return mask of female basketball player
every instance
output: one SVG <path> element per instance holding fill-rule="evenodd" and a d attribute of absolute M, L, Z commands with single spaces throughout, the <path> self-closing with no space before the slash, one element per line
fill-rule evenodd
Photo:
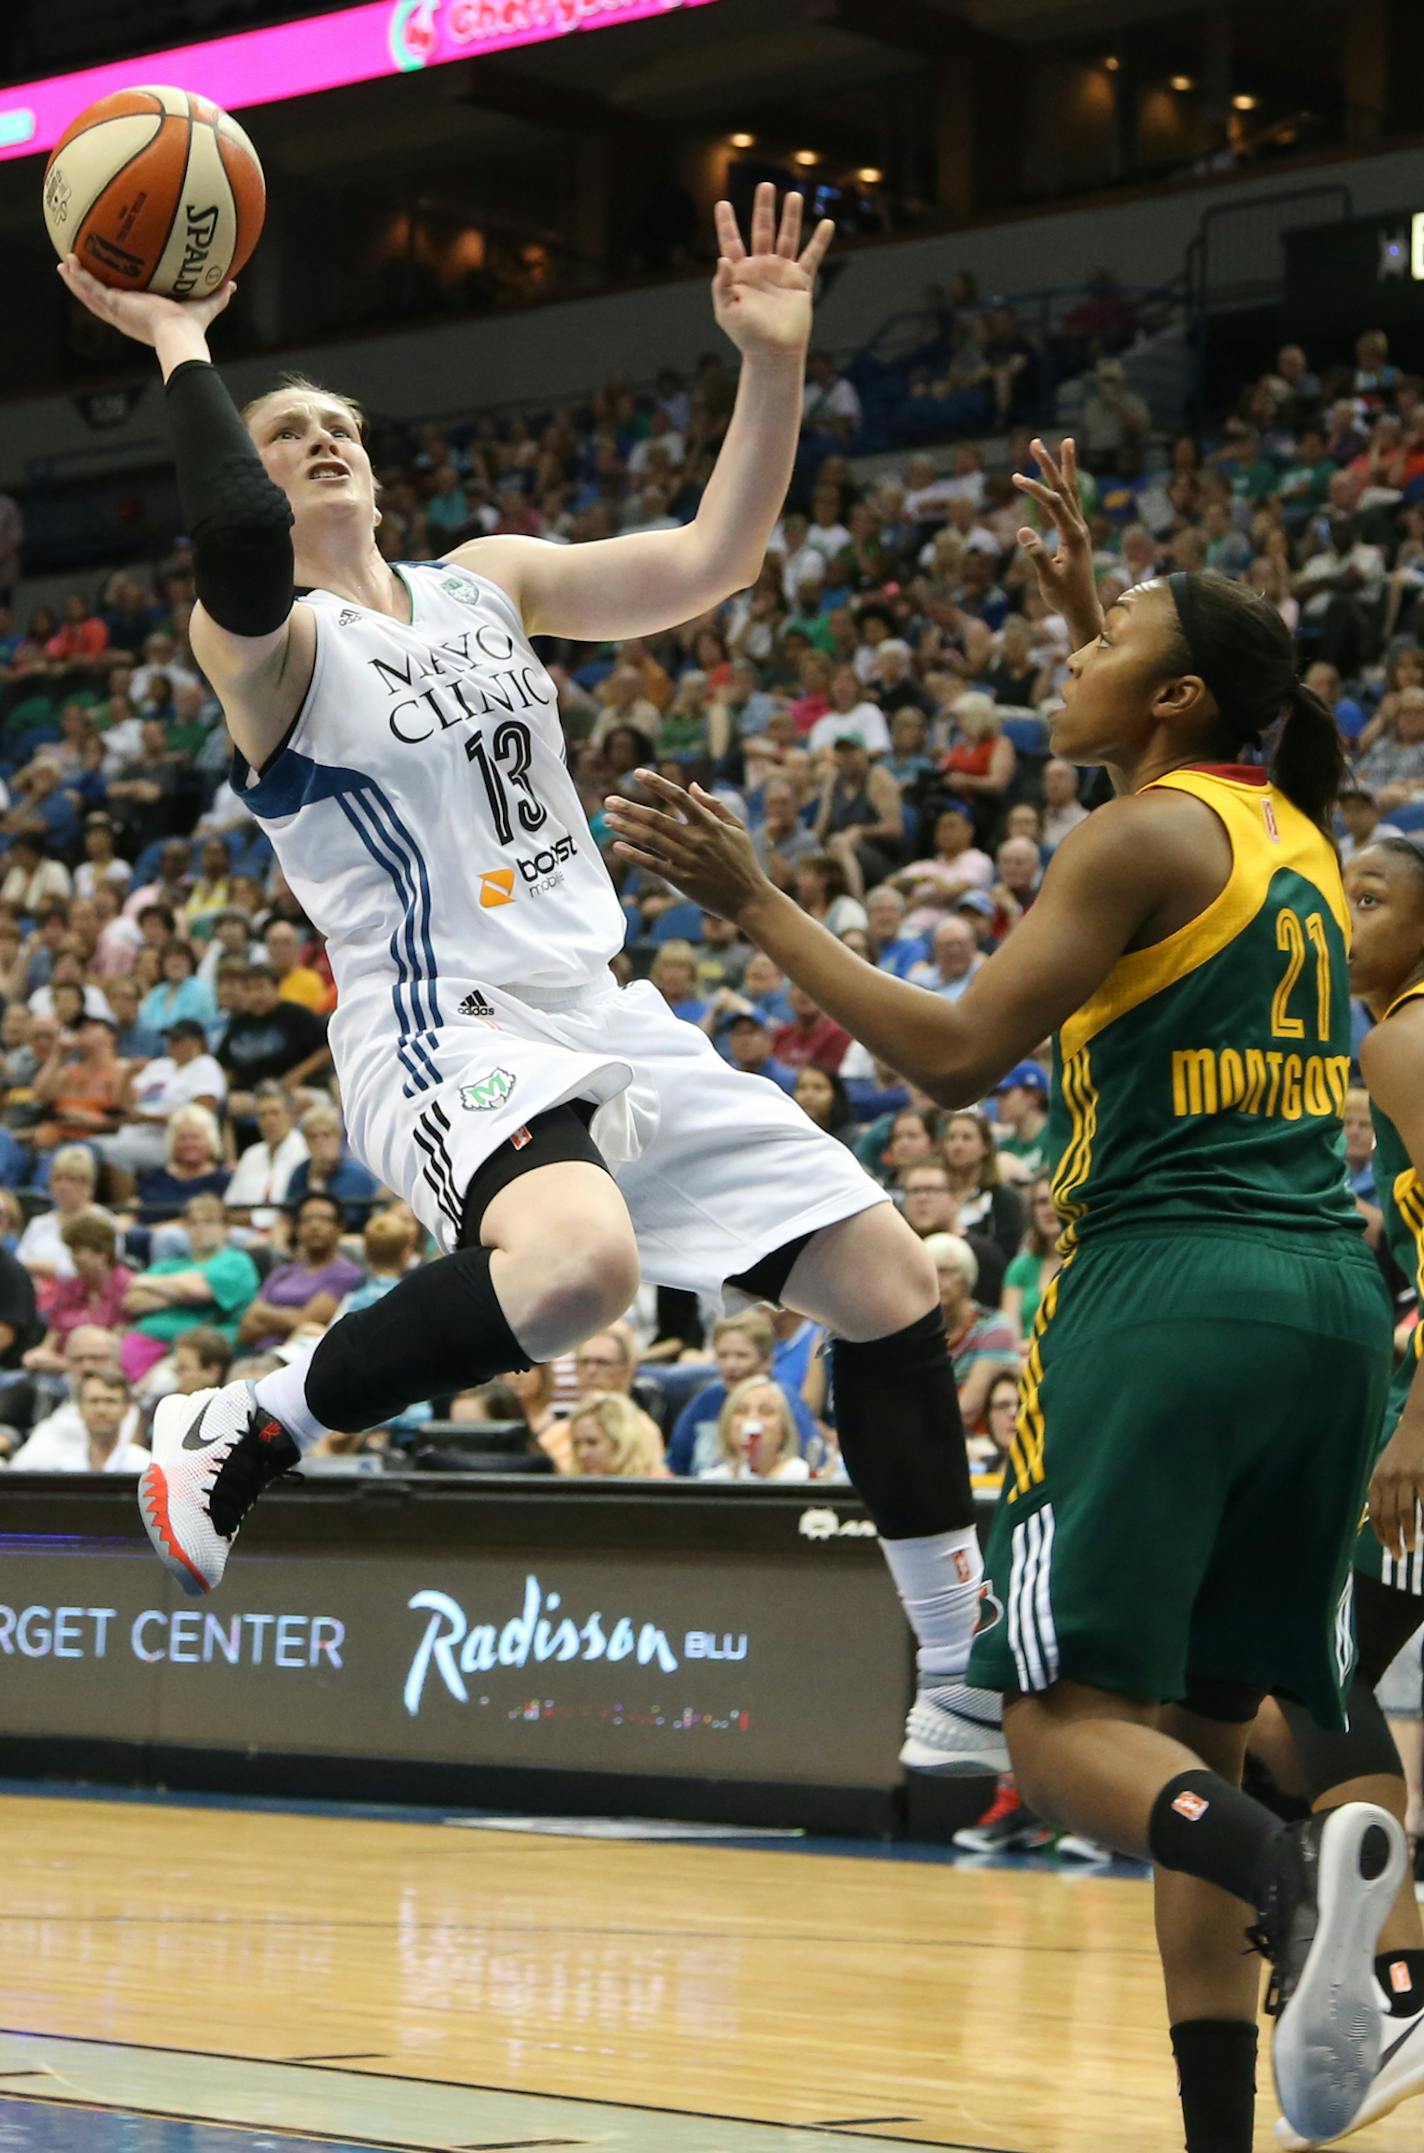
<path fill-rule="evenodd" d="M 1100 617 L 1069 443 L 1060 466 L 1036 443 L 1045 480 L 1021 482 L 1050 510 L 1061 536 L 1055 557 L 1022 533 L 1077 642 L 1052 740 L 1057 756 L 1111 769 L 1121 797 L 1091 816 L 1058 849 L 1033 908 L 956 1004 L 926 995 L 858 961 L 768 884 L 737 822 L 706 795 L 655 782 L 663 807 L 609 806 L 622 852 L 731 918 L 854 1035 L 947 1107 L 980 1099 L 1051 1030 L 1057 1034 L 1052 1143 L 1066 1258 L 1036 1317 L 1014 1448 L 988 1557 L 1000 1618 L 975 1643 L 973 1678 L 1005 1693 L 1008 1742 L 1023 1797 L 1039 1815 L 1157 1863 L 1158 1926 L 1191 2153 L 1250 2153 L 1257 1979 L 1241 1948 L 1245 1900 L 1276 1970 L 1276 2077 L 1286 2115 L 1305 2135 L 1330 2136 L 1360 2107 L 1381 2045 L 1370 1949 L 1403 1870 L 1403 1834 L 1383 1810 L 1358 1802 L 1290 1831 L 1238 1789 L 1246 1733 L 1264 1692 L 1283 1689 L 1335 1727 L 1349 1673 L 1348 1553 L 1388 1377 L 1389 1311 L 1343 1182 L 1340 1123 L 1350 1052 L 1345 903 L 1327 823 L 1343 763 L 1330 711 L 1295 679 L 1290 640 L 1277 614 L 1224 579 L 1181 575 L 1136 589 Z M 1284 715 L 1271 775 L 1240 760 Z"/>
<path fill-rule="evenodd" d="M 1424 1494 L 1424 1323 L 1418 1323 L 1391 1390 L 1383 1427 L 1384 1447 L 1369 1488 L 1370 1515 L 1356 1542 L 1354 1595 L 1359 1661 L 1348 1699 L 1349 1731 L 1327 1734 L 1295 1706 L 1285 1707 L 1299 1756 L 1319 1810 L 1353 1800 L 1375 1801 L 1403 1821 L 1408 1803 L 1403 1767 L 1374 1690 L 1392 1660 L 1424 1622 L 1424 1560 L 1419 1507 Z M 1388 1244 L 1400 1268 L 1424 1296 L 1424 849 L 1406 837 L 1375 840 L 1346 866 L 1344 881 L 1353 921 L 1350 983 L 1377 1020 L 1360 1053 L 1376 1135 L 1376 1181 Z M 1378 1940 L 1376 1976 L 1389 2015 L 1375 2079 L 1348 2130 L 1364 2128 L 1424 2088 L 1424 1926 L 1409 1875 Z M 1309 2144 L 1282 2123 L 1277 2134 L 1287 2147 Z"/>
<path fill-rule="evenodd" d="M 781 1302 L 832 1329 L 842 1451 L 876 1524 L 920 1645 L 922 1681 L 904 1756 L 923 1769 L 994 1770 L 1003 1757 L 997 1698 L 973 1698 L 962 1685 L 982 1577 L 964 1449 L 932 1265 L 883 1192 L 772 1085 L 738 1075 L 645 984 L 620 992 L 608 971 L 625 924 L 565 766 L 554 684 L 529 645 L 532 633 L 605 641 L 651 634 L 693 617 L 755 580 L 785 495 L 797 442 L 814 279 L 833 232 L 825 221 L 801 248 L 801 196 L 758 189 L 748 249 L 729 205 L 719 204 L 714 313 L 743 356 L 735 413 L 693 524 L 574 548 L 507 536 L 470 542 L 435 564 L 389 566 L 376 549 L 374 481 L 352 404 L 301 382 L 259 398 L 242 423 L 209 359 L 205 331 L 231 294 L 189 304 L 101 287 L 70 257 L 60 273 L 91 311 L 157 351 L 198 584 L 192 649 L 221 699 L 236 749 L 234 783 L 271 833 L 285 877 L 326 937 L 340 997 L 330 1033 L 354 1152 L 408 1201 L 447 1254 L 323 1337 L 308 1366 L 161 1406 L 140 1502 L 153 1545 L 189 1592 L 216 1586 L 240 1520 L 262 1488 L 328 1429 L 362 1430 L 424 1398 L 555 1356 L 625 1311 L 639 1278 Z"/>

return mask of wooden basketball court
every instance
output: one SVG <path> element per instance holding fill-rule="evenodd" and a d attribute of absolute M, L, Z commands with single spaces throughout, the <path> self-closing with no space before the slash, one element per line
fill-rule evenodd
<path fill-rule="evenodd" d="M 608 2149 L 608 2153 L 810 2153 L 813 2148 L 934 2147 L 968 2153 L 1174 2153 L 1181 2146 L 1144 1879 L 1131 1875 L 1070 1875 L 1020 1867 L 727 1845 L 609 1842 L 459 1828 L 452 1822 L 25 1795 L 0 1798 L 1 1912 L 0 2148 L 91 2153 L 110 2148 L 298 2148 L 326 2144 L 423 2149 Z M 1363 2153 L 1418 2153 L 1424 2116 L 1418 2105 L 1351 2142 Z M 170 2136 L 158 2118 L 212 2127 Z M 1257 2145 L 1271 2145 L 1268 2095 Z"/>

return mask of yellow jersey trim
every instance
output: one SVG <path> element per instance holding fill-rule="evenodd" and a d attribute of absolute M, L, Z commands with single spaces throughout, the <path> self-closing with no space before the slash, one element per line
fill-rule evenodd
<path fill-rule="evenodd" d="M 1389 1005 L 1379 1022 L 1386 1021 L 1408 1002 L 1416 998 L 1424 997 L 1424 981 L 1406 989 Z"/>
<path fill-rule="evenodd" d="M 1349 923 L 1338 861 L 1326 836 L 1274 787 L 1249 784 L 1196 769 L 1168 773 L 1146 788 L 1183 791 L 1211 808 L 1225 828 L 1232 851 L 1232 866 L 1222 891 L 1200 914 L 1160 942 L 1126 953 L 1112 968 L 1102 985 L 1062 1027 L 1059 1043 L 1065 1063 L 1103 1029 L 1214 958 L 1236 938 L 1263 909 L 1274 874 L 1284 868 L 1294 869 L 1315 885 L 1348 941 Z"/>

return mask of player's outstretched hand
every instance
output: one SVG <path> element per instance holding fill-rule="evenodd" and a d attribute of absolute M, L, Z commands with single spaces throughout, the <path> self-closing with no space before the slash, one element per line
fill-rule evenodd
<path fill-rule="evenodd" d="M 231 280 L 207 297 L 184 301 L 145 291 L 128 291 L 106 286 L 85 269 L 72 252 L 58 264 L 59 273 L 72 295 L 94 315 L 140 343 L 155 346 L 164 325 L 181 321 L 203 332 L 228 305 L 237 287 Z"/>
<path fill-rule="evenodd" d="M 805 353 L 810 338 L 814 281 L 835 232 L 832 220 L 822 219 L 803 248 L 801 243 L 803 196 L 794 190 L 785 195 L 778 229 L 775 185 L 765 181 L 757 186 L 750 229 L 750 246 L 744 243 L 732 205 L 726 200 L 717 203 L 715 217 L 719 259 L 713 283 L 713 303 L 718 324 L 742 352 Z"/>
<path fill-rule="evenodd" d="M 614 848 L 618 857 L 667 879 L 706 910 L 736 921 L 746 907 L 774 890 L 755 855 L 748 833 L 738 818 L 711 794 L 695 784 L 689 791 L 645 769 L 636 773 L 639 783 L 662 804 L 651 808 L 614 795 L 605 802 L 607 818 L 619 839 Z"/>
<path fill-rule="evenodd" d="M 1037 480 L 1016 472 L 1012 484 L 1036 501 L 1057 530 L 1058 544 L 1050 555 L 1040 534 L 1027 525 L 1017 532 L 1018 543 L 1030 559 L 1040 590 L 1051 608 L 1065 616 L 1078 648 L 1099 632 L 1102 618 L 1096 590 L 1091 539 L 1082 507 L 1078 479 L 1076 445 L 1072 438 L 1063 439 L 1057 461 L 1041 438 L 1035 437 L 1030 444 L 1043 476 Z"/>
<path fill-rule="evenodd" d="M 1424 1427 L 1406 1412 L 1378 1461 L 1369 1485 L 1368 1499 L 1371 1523 L 1378 1539 L 1387 1552 L 1399 1558 L 1413 1551 L 1419 1538 L 1419 1506 L 1424 1503 Z"/>

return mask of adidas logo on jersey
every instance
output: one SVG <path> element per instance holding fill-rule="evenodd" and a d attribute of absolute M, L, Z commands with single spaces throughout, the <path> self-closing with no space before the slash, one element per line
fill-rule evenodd
<path fill-rule="evenodd" d="M 459 1006 L 459 1013 L 466 1017 L 493 1018 L 495 1011 L 481 992 L 475 991 L 466 996 Z"/>

